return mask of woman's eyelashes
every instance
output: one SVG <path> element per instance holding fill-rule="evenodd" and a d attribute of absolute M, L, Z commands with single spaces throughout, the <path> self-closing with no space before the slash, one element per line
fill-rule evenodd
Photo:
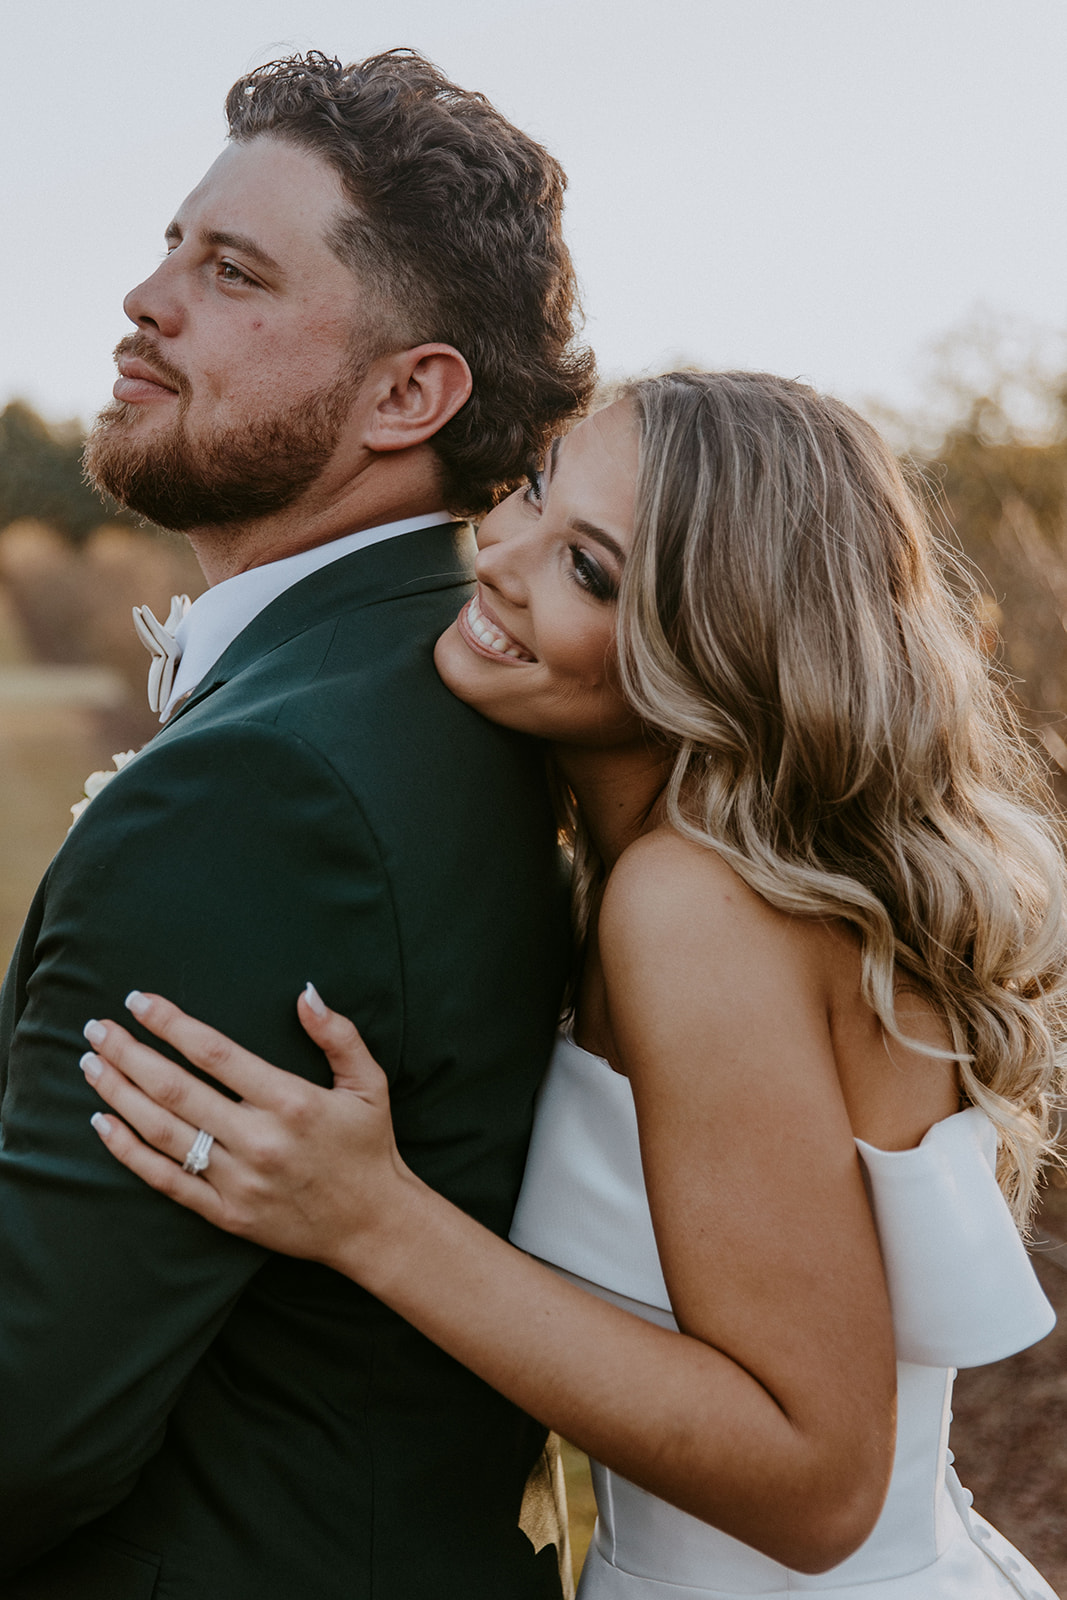
<path fill-rule="evenodd" d="M 544 475 L 538 467 L 531 465 L 526 471 L 528 481 L 527 486 L 523 493 L 523 498 L 530 504 L 540 508 L 543 502 Z"/>
<path fill-rule="evenodd" d="M 581 589 L 599 601 L 611 601 L 618 597 L 618 582 L 582 545 L 571 543 L 568 547 L 573 578 Z M 539 467 L 532 465 L 527 468 L 527 487 L 521 491 L 524 501 L 540 512 L 545 511 L 546 485 L 545 475 Z M 545 528 L 546 535 L 551 531 Z"/>
<path fill-rule="evenodd" d="M 611 601 L 618 597 L 618 583 L 582 546 L 573 544 L 569 547 L 572 560 L 575 581 L 592 596 L 601 601 Z"/>

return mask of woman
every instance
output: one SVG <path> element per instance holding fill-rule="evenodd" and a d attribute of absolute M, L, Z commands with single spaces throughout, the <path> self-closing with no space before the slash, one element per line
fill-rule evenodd
<path fill-rule="evenodd" d="M 450 689 L 487 716 L 550 742 L 573 840 L 580 958 L 571 1021 L 547 1076 L 513 1237 L 527 1255 L 497 1239 L 413 1178 L 392 1142 L 385 1082 L 353 1028 L 307 989 L 299 1015 L 335 1068 L 332 1092 L 281 1075 L 155 997 L 130 996 L 137 1019 L 244 1098 L 237 1105 L 109 1024 L 91 1024 L 84 1070 L 120 1118 L 94 1119 L 114 1155 L 157 1187 L 221 1226 L 349 1274 L 520 1405 L 588 1450 L 596 1463 L 600 1527 L 583 1577 L 582 1598 L 819 1594 L 901 1600 L 1053 1595 L 1041 1578 L 969 1509 L 942 1457 L 952 1366 L 996 1359 L 1046 1333 L 1052 1320 L 1009 1217 L 1026 1218 L 1061 1070 L 1064 980 L 1063 865 L 1029 760 L 931 555 L 918 512 L 887 449 L 849 408 L 781 379 L 749 374 L 677 374 L 638 383 L 555 446 L 544 470 L 482 523 L 476 595 L 437 645 L 436 664 Z M 216 1137 L 203 1175 L 181 1170 L 200 1128 Z"/>

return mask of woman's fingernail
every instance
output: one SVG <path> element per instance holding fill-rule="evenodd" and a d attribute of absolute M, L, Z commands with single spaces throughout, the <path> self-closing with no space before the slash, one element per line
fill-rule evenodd
<path fill-rule="evenodd" d="M 88 1052 L 79 1059 L 79 1066 L 90 1083 L 95 1083 L 100 1077 L 103 1064 L 95 1054 Z"/>
<path fill-rule="evenodd" d="M 126 995 L 125 1006 L 137 1018 L 143 1017 L 149 1008 L 150 1002 L 142 992 L 135 990 Z"/>
<path fill-rule="evenodd" d="M 110 1135 L 112 1128 L 110 1120 L 102 1113 L 97 1112 L 90 1119 L 91 1124 L 95 1130 L 101 1137 L 106 1138 Z"/>
<path fill-rule="evenodd" d="M 304 992 L 304 996 L 309 1006 L 318 1017 L 325 1017 L 327 1013 L 327 1008 L 312 983 L 308 981 Z"/>
<path fill-rule="evenodd" d="M 106 1041 L 107 1031 L 103 1024 L 92 1018 L 84 1025 L 83 1033 L 88 1042 L 95 1047 L 99 1047 Z"/>

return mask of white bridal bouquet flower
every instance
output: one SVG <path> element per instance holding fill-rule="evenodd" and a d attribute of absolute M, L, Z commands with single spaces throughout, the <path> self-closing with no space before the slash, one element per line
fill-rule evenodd
<path fill-rule="evenodd" d="M 91 773 L 85 781 L 83 789 L 84 797 L 70 807 L 73 819 L 71 829 L 91 802 L 101 791 L 139 752 L 135 750 L 115 754 L 112 758 L 114 765 L 112 770 L 102 770 Z"/>

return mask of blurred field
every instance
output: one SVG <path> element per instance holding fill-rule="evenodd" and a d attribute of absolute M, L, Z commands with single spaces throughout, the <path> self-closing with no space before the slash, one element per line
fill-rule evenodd
<path fill-rule="evenodd" d="M 99 505 L 77 477 L 78 439 L 16 403 L 0 413 L 0 618 L 0 957 L 5 964 L 38 881 L 64 836 L 87 773 L 110 766 L 113 753 L 142 745 L 156 729 L 143 694 L 148 662 L 130 627 L 130 607 L 143 601 L 165 616 L 172 592 L 199 593 L 202 579 L 184 542 L 137 528 L 115 507 L 115 520 L 98 527 Z M 972 584 L 957 578 L 980 640 L 1016 702 L 1022 721 L 1045 752 L 1054 789 L 1067 805 L 1067 376 L 1020 357 L 1008 330 L 974 326 L 946 339 L 935 383 L 943 403 L 935 418 L 881 416 L 900 450 L 921 468 L 921 488 L 948 537 L 971 565 Z M 959 1377 L 953 1442 L 961 1478 L 975 1493 L 975 1505 L 1019 1545 L 1067 1598 L 1067 1520 L 1061 1511 L 1067 1474 L 1067 1189 L 1050 1188 L 1041 1223 L 1046 1238 L 1037 1251 L 1039 1273 L 1062 1325 L 1037 1349 Z M 595 1519 L 587 1463 L 581 1453 L 564 1444 L 575 1571 L 579 1572 Z"/>
<path fill-rule="evenodd" d="M 81 797 L 84 780 L 91 771 L 109 767 L 114 752 L 141 746 L 157 727 L 145 697 L 148 658 L 133 633 L 130 614 L 133 604 L 146 601 L 164 615 L 173 591 L 200 592 L 200 573 L 183 543 L 151 537 L 121 526 L 103 525 L 77 548 L 45 524 L 23 518 L 0 532 L 0 955 L 5 967 L 36 885 L 71 823 L 70 806 Z"/>
<path fill-rule="evenodd" d="M 70 806 L 81 794 L 83 781 L 90 771 L 111 764 L 97 715 L 67 706 L 35 702 L 32 690 L 13 704 L 4 698 L 4 671 L 0 668 L 0 917 L 0 952 L 5 968 L 36 885 L 71 823 Z"/>

